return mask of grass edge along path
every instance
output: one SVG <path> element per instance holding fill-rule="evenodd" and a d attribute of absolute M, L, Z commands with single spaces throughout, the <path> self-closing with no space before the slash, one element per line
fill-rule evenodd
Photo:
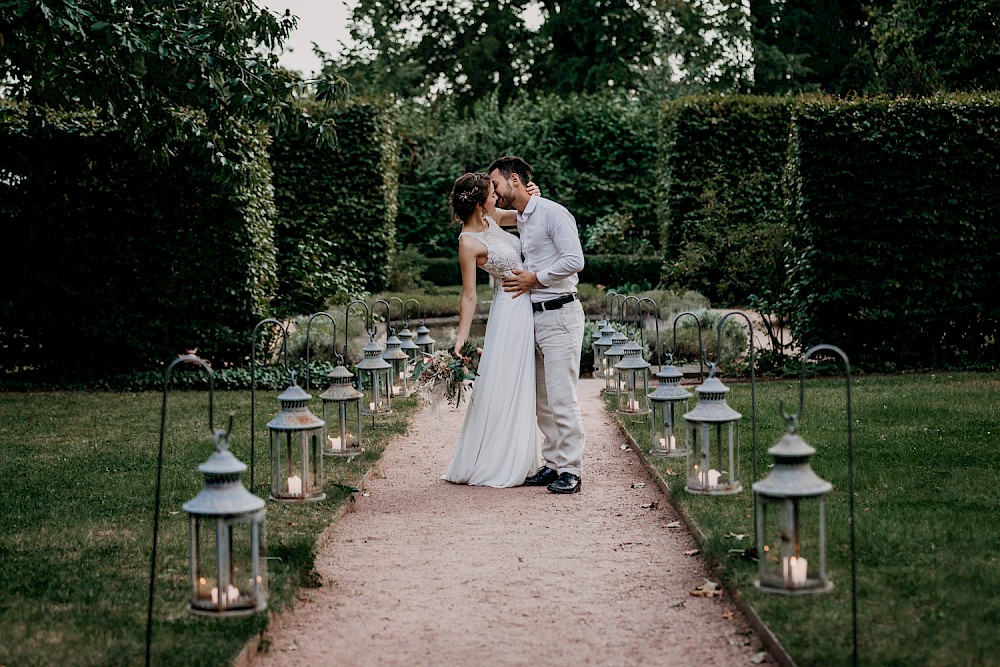
<path fill-rule="evenodd" d="M 1000 599 L 988 592 L 1000 589 L 1000 526 L 995 519 L 1000 509 L 1000 451 L 995 447 L 1000 423 L 1000 372 L 942 372 L 888 376 L 854 375 L 852 382 L 857 548 L 859 661 L 865 665 L 1000 665 L 995 629 L 1000 615 Z M 798 665 L 848 665 L 851 658 L 851 598 L 846 437 L 846 396 L 842 377 L 807 379 L 800 435 L 817 451 L 810 460 L 814 471 L 835 487 L 827 497 L 827 572 L 835 587 L 829 593 L 791 597 L 765 594 L 754 587 L 758 565 L 733 555 L 754 540 L 750 384 L 726 379 L 728 404 L 743 415 L 739 428 L 742 492 L 728 496 L 699 496 L 685 492 L 685 460 L 649 456 L 649 419 L 621 418 L 647 463 L 671 492 L 671 504 L 691 517 L 702 554 L 757 613 Z M 774 460 L 767 452 L 786 431 L 777 404 L 797 405 L 799 382 L 791 379 L 756 383 L 758 479 L 767 476 Z"/>
<path fill-rule="evenodd" d="M 131 665 L 143 663 L 161 393 L 54 392 L 50 393 L 0 393 L 0 474 L 6 481 L 0 488 L 0 596 L 0 665 Z M 188 613 L 188 517 L 180 507 L 199 492 L 205 479 L 197 469 L 213 451 L 207 424 L 207 392 L 177 391 L 169 394 L 153 621 L 152 663 L 158 665 L 231 664 L 244 650 L 248 641 L 267 628 L 270 613 L 282 613 L 304 589 L 321 585 L 314 568 L 315 551 L 321 538 L 390 441 L 406 432 L 412 414 L 421 406 L 417 396 L 394 402 L 394 414 L 365 424 L 365 452 L 353 460 L 328 458 L 324 461 L 326 500 L 315 503 L 284 505 L 267 502 L 266 535 L 268 549 L 269 613 L 222 619 L 197 618 Z M 250 464 L 249 392 L 215 392 L 216 423 L 231 411 L 237 416 L 230 450 L 245 464 Z M 270 484 L 267 422 L 278 412 L 277 391 L 264 391 L 257 398 L 255 494 L 266 499 Z M 315 386 L 311 410 L 320 414 Z M 243 484 L 249 486 L 249 470 L 243 474 Z"/>

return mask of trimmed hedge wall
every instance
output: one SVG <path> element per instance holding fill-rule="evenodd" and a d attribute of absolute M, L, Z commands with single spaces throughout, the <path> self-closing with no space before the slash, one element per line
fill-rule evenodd
<path fill-rule="evenodd" d="M 182 141 L 170 147 L 175 156 L 169 164 L 153 164 L 130 149 L 123 137 L 87 116 L 35 109 L 29 123 L 27 109 L 5 105 L 0 110 L 0 220 L 10 261 L 21 268 L 0 287 L 0 352 L 3 368 L 74 374 L 154 367 L 193 347 L 220 366 L 246 354 L 247 332 L 266 310 L 276 284 L 271 222 L 273 214 L 266 133 L 247 130 L 247 140 L 256 150 L 256 158 L 247 164 L 221 166 L 201 163 Z M 189 142 L 199 141 L 197 123 L 193 122 L 182 132 Z"/>
<path fill-rule="evenodd" d="M 1000 361 L 1000 290 L 997 286 L 1000 263 L 1000 95 L 968 94 L 930 100 L 806 100 L 795 109 L 786 192 L 795 249 L 789 302 L 796 308 L 792 333 L 803 348 L 821 342 L 839 345 L 861 367 L 885 370 L 908 368 L 993 365 Z"/>
<path fill-rule="evenodd" d="M 782 220 L 781 178 L 788 144 L 789 107 L 792 97 L 694 96 L 671 101 L 661 106 L 659 122 L 658 216 L 663 257 L 663 276 L 666 286 L 696 290 L 718 305 L 747 306 L 752 294 L 760 297 L 779 293 L 783 288 L 787 259 L 784 249 L 787 232 Z"/>
<path fill-rule="evenodd" d="M 275 201 L 278 213 L 276 224 L 280 285 L 277 306 L 279 310 L 291 314 L 315 312 L 340 293 L 366 289 L 373 292 L 385 289 L 389 264 L 394 249 L 399 162 L 392 111 L 373 104 L 348 104 L 328 107 L 314 103 L 308 110 L 313 117 L 333 121 L 338 141 L 334 147 L 322 145 L 304 131 L 285 131 L 276 138 L 271 149 Z"/>
<path fill-rule="evenodd" d="M 633 223 L 628 238 L 658 246 L 655 210 L 655 190 L 651 178 L 656 162 L 656 136 L 655 109 L 609 95 L 581 96 L 566 98 L 547 96 L 521 98 L 498 110 L 495 99 L 481 100 L 467 117 L 459 116 L 447 100 L 432 108 L 408 109 L 401 117 L 402 167 L 400 175 L 399 241 L 428 257 L 452 257 L 458 247 L 447 199 L 455 179 L 468 171 L 483 171 L 496 158 L 507 153 L 521 156 L 533 166 L 535 177 L 545 196 L 564 204 L 577 220 L 583 242 L 594 225 L 611 215 L 626 215 Z"/>

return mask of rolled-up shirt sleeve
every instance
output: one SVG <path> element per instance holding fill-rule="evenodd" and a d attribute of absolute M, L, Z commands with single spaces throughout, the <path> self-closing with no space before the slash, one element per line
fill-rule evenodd
<path fill-rule="evenodd" d="M 559 211 L 553 211 L 546 221 L 549 234 L 558 252 L 558 257 L 553 263 L 540 271 L 536 271 L 536 278 L 539 283 L 547 287 L 554 283 L 562 281 L 579 272 L 584 268 L 584 257 L 575 219 L 568 211 L 560 207 Z"/>

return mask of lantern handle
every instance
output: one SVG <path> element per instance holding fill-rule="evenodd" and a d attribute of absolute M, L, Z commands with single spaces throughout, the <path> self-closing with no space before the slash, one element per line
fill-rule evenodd
<path fill-rule="evenodd" d="M 779 404 L 783 418 L 797 428 L 799 420 L 804 412 L 804 395 L 806 362 L 815 354 L 822 352 L 832 353 L 832 356 L 839 356 L 844 365 L 846 396 L 847 441 L 849 484 L 848 488 L 851 560 L 852 594 L 852 630 L 853 642 L 852 665 L 859 665 L 857 635 L 857 596 L 855 514 L 853 431 L 851 376 L 850 362 L 845 352 L 837 346 L 826 344 L 818 344 L 807 350 L 801 360 L 799 403 L 798 412 L 790 415 L 785 412 L 783 402 Z"/>
<path fill-rule="evenodd" d="M 306 342 L 305 344 L 306 352 L 305 364 L 306 368 L 306 383 L 305 390 L 309 391 L 310 387 L 311 375 L 310 352 L 311 352 L 310 341 L 311 326 L 314 320 L 318 317 L 325 317 L 329 319 L 333 327 L 333 345 L 335 357 L 337 355 L 336 351 L 337 329 L 336 322 L 333 316 L 329 312 L 321 311 L 310 316 L 307 323 Z"/>
<path fill-rule="evenodd" d="M 420 302 L 414 298 L 410 298 L 404 303 L 403 310 L 403 327 L 408 329 L 409 321 L 408 310 L 408 306 L 411 302 L 416 304 L 420 309 L 421 305 Z"/>
<path fill-rule="evenodd" d="M 657 357 L 659 370 L 662 370 L 662 356 L 659 352 L 659 331 L 658 326 L 659 312 L 659 308 L 653 299 L 646 297 L 642 297 L 639 302 L 640 304 L 647 303 L 651 304 L 653 308 L 654 322 L 656 335 L 655 342 L 655 346 L 653 352 Z"/>
<path fill-rule="evenodd" d="M 377 299 L 373 305 L 373 313 L 375 305 L 382 304 L 385 306 L 386 314 L 386 336 L 387 344 L 390 333 L 395 334 L 394 330 L 392 326 L 391 307 L 387 300 L 381 299 Z M 374 328 L 374 321 L 373 326 Z"/>
<path fill-rule="evenodd" d="M 250 490 L 253 494 L 255 478 L 255 446 L 256 424 L 256 404 L 255 400 L 256 388 L 256 342 L 259 329 L 266 324 L 276 325 L 282 334 L 282 348 L 286 374 L 289 370 L 287 349 L 288 337 L 288 330 L 282 322 L 273 318 L 266 318 L 256 324 L 251 335 L 251 395 L 250 462 Z"/>
<path fill-rule="evenodd" d="M 704 365 L 707 361 L 704 347 L 702 339 L 702 324 L 700 319 L 692 312 L 686 311 L 677 315 L 673 321 L 673 338 L 671 351 L 671 355 L 675 354 L 677 343 L 676 338 L 678 321 L 683 317 L 688 316 L 694 319 L 697 325 L 699 349 L 699 380 L 704 379 Z"/>
<path fill-rule="evenodd" d="M 370 334 L 370 331 L 368 323 L 371 318 L 371 313 L 367 303 L 361 299 L 357 299 L 350 302 L 345 309 L 345 333 L 344 352 L 343 354 L 345 361 L 349 358 L 347 354 L 348 348 L 349 326 L 350 310 L 355 304 L 359 304 L 364 307 L 366 315 L 365 320 L 365 331 Z"/>
<path fill-rule="evenodd" d="M 208 362 L 192 354 L 178 356 L 168 366 L 164 375 L 164 379 L 156 476 L 154 508 L 153 540 L 150 563 L 150 576 L 146 634 L 145 659 L 146 666 L 150 666 L 150 656 L 152 637 L 152 620 L 155 585 L 159 519 L 161 504 L 162 472 L 166 425 L 168 389 L 173 369 L 182 363 L 192 363 L 197 365 L 207 373 L 209 381 L 209 430 L 214 433 L 213 412 L 214 374 Z M 230 414 L 229 431 L 232 431 L 233 417 Z"/>

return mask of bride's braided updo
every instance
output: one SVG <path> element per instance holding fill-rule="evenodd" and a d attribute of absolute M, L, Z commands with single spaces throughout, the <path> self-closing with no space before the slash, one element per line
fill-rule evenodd
<path fill-rule="evenodd" d="M 455 181 L 450 197 L 450 207 L 457 222 L 462 223 L 474 212 L 477 206 L 485 204 L 489 193 L 490 181 L 487 173 L 466 173 Z"/>

